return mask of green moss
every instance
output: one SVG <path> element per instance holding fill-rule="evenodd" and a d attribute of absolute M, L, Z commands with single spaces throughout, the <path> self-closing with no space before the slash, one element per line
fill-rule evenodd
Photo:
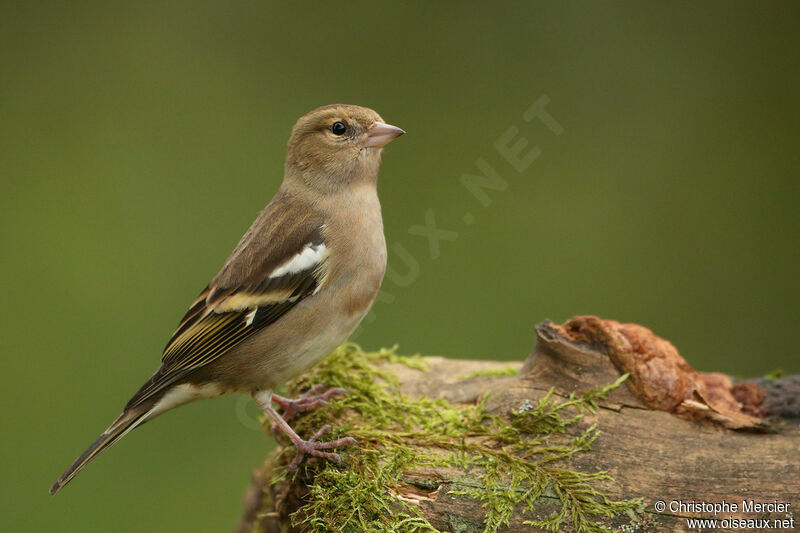
<path fill-rule="evenodd" d="M 781 368 L 777 368 L 769 372 L 763 376 L 766 379 L 770 379 L 772 380 L 781 378 L 785 376 L 786 375 L 785 371 Z"/>
<path fill-rule="evenodd" d="M 581 473 L 557 466 L 575 454 L 587 451 L 600 432 L 593 426 L 564 445 L 551 442 L 551 436 L 565 431 L 596 406 L 596 401 L 622 382 L 626 375 L 611 385 L 557 401 L 552 391 L 535 403 L 525 402 L 511 416 L 510 422 L 488 413 L 484 401 L 475 405 L 455 406 L 443 400 L 410 399 L 399 391 L 395 375 L 378 365 L 387 361 L 425 370 L 424 358 L 399 356 L 393 348 L 368 353 L 348 343 L 288 388 L 296 393 L 317 384 L 348 389 L 350 394 L 332 401 L 331 405 L 305 414 L 293 422 L 299 434 L 308 436 L 325 423 L 336 426 L 324 440 L 347 435 L 357 438 L 362 447 L 336 450 L 343 455 L 344 465 L 323 461 L 302 464 L 300 472 L 310 491 L 304 504 L 292 517 L 295 525 L 302 524 L 310 531 L 421 532 L 436 532 L 421 513 L 418 506 L 395 496 L 408 481 L 404 474 L 428 465 L 481 472 L 473 481 L 447 493 L 451 495 L 480 500 L 487 512 L 483 532 L 492 533 L 508 522 L 516 508 L 530 511 L 544 494 L 558 500 L 560 509 L 544 520 L 525 523 L 555 531 L 568 522 L 579 532 L 607 531 L 597 520 L 640 509 L 641 500 L 614 501 L 594 489 L 595 482 L 612 479 L 604 472 Z M 274 461 L 273 482 L 279 482 L 288 475 L 285 466 L 295 452 L 289 447 L 282 449 Z"/>
<path fill-rule="evenodd" d="M 506 367 L 499 369 L 493 369 L 481 370 L 470 373 L 459 377 L 459 379 L 469 379 L 477 377 L 488 376 L 513 376 L 518 375 L 519 369 L 512 367 Z"/>

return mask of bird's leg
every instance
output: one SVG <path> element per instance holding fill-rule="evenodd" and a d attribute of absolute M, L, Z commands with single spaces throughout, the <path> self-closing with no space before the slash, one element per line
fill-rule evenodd
<path fill-rule="evenodd" d="M 284 420 L 289 421 L 299 413 L 330 404 L 326 401 L 333 396 L 344 395 L 348 393 L 344 388 L 331 388 L 322 392 L 326 387 L 321 384 L 317 384 L 297 399 L 290 399 L 276 394 L 272 394 L 272 401 L 282 409 Z"/>
<path fill-rule="evenodd" d="M 339 454 L 323 451 L 329 449 L 349 445 L 358 447 L 358 443 L 352 436 L 324 442 L 317 442 L 319 438 L 330 429 L 329 425 L 322 426 L 309 440 L 303 440 L 291 427 L 288 423 L 271 405 L 272 395 L 271 391 L 260 391 L 253 393 L 253 397 L 256 402 L 274 421 L 277 428 L 289 438 L 297 450 L 297 454 L 289 466 L 289 471 L 295 471 L 306 454 L 324 458 L 332 461 L 338 464 L 342 462 Z"/>

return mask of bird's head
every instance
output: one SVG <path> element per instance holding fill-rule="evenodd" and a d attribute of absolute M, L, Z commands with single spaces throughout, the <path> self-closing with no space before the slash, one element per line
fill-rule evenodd
<path fill-rule="evenodd" d="M 298 179 L 328 188 L 337 188 L 364 181 L 375 182 L 380 162 L 381 148 L 392 140 L 404 133 L 402 129 L 386 124 L 376 112 L 370 109 L 353 105 L 336 104 L 318 108 L 301 117 L 294 126 L 288 145 L 286 161 L 287 179 Z"/>

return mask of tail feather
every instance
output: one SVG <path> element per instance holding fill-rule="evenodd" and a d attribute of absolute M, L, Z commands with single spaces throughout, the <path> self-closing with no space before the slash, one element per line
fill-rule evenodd
<path fill-rule="evenodd" d="M 152 405 L 140 406 L 127 410 L 109 426 L 87 450 L 83 452 L 56 482 L 49 489 L 50 494 L 55 494 L 91 461 L 145 420 L 152 409 Z"/>

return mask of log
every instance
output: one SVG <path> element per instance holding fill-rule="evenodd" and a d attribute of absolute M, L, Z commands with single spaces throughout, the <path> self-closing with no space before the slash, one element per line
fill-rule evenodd
<path fill-rule="evenodd" d="M 548 321 L 538 324 L 536 348 L 524 362 L 510 363 L 396 356 L 390 349 L 368 355 L 349 345 L 289 388 L 298 394 L 316 384 L 350 387 L 350 394 L 291 422 L 306 439 L 324 422 L 337 427 L 325 440 L 349 433 L 360 441 L 359 449 L 341 449 L 343 465 L 308 458 L 295 474 L 286 471 L 295 451 L 280 438 L 278 450 L 254 473 L 239 531 L 272 533 L 293 531 L 435 531 L 459 533 L 490 531 L 681 531 L 795 528 L 794 511 L 800 503 L 800 376 L 738 381 L 723 374 L 695 372 L 671 344 L 641 326 L 590 317 L 576 317 L 561 326 Z M 691 523 L 691 519 L 717 520 L 716 525 Z"/>

